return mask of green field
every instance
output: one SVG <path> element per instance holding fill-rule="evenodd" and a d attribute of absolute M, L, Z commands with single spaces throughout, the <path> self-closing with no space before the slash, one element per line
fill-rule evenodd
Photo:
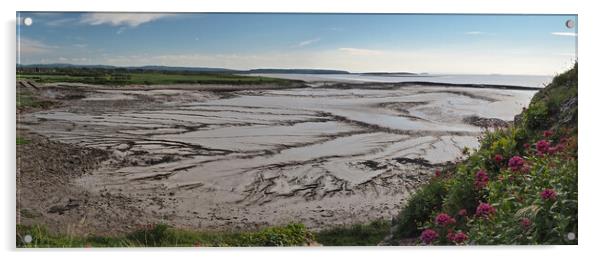
<path fill-rule="evenodd" d="M 84 74 L 64 74 L 54 73 L 50 74 L 24 73 L 17 74 L 17 80 L 34 80 L 41 83 L 56 83 L 60 82 L 69 83 L 81 83 L 105 85 L 146 85 L 169 84 L 230 84 L 234 85 L 249 84 L 278 84 L 287 85 L 294 82 L 290 80 L 256 76 L 245 76 L 230 74 L 221 74 L 199 73 L 190 74 L 180 73 L 138 72 L 128 73 Z"/>

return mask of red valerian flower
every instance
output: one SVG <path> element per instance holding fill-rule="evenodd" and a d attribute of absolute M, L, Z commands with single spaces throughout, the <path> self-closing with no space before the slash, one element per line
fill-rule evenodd
<path fill-rule="evenodd" d="M 560 143 L 565 144 L 570 140 L 566 137 L 562 137 L 560 140 Z"/>
<path fill-rule="evenodd" d="M 531 167 L 530 166 L 525 164 L 521 169 L 521 172 L 524 173 L 529 173 L 531 169 Z"/>
<path fill-rule="evenodd" d="M 475 186 L 479 189 L 480 189 L 486 186 L 489 180 L 489 178 L 487 174 L 488 173 L 483 170 L 480 170 L 476 173 L 475 178 Z"/>
<path fill-rule="evenodd" d="M 544 200 L 552 200 L 552 201 L 556 200 L 557 195 L 555 191 L 552 189 L 545 189 L 540 193 L 540 197 Z"/>
<path fill-rule="evenodd" d="M 529 149 L 530 148 L 530 144 L 529 143 L 525 143 L 524 145 L 523 143 L 523 148 L 525 149 Z"/>
<path fill-rule="evenodd" d="M 547 138 L 553 135 L 553 132 L 549 130 L 547 130 L 543 132 L 543 136 Z"/>
<path fill-rule="evenodd" d="M 530 227 L 532 223 L 530 219 L 528 218 L 522 218 L 520 221 L 521 226 L 525 229 L 528 229 Z"/>
<path fill-rule="evenodd" d="M 541 140 L 536 143 L 536 148 L 538 152 L 539 153 L 543 153 L 541 154 L 547 153 L 550 147 L 550 143 L 546 140 Z"/>
<path fill-rule="evenodd" d="M 445 226 L 456 223 L 455 219 L 445 213 L 441 213 L 437 215 L 435 219 L 436 223 L 441 226 Z"/>
<path fill-rule="evenodd" d="M 504 158 L 503 157 L 501 154 L 496 154 L 494 157 L 494 161 L 499 164 L 499 163 L 503 161 Z"/>
<path fill-rule="evenodd" d="M 494 214 L 495 212 L 496 211 L 494 207 L 487 203 L 480 203 L 477 208 L 476 211 L 476 215 L 480 217 L 484 217 L 487 218 Z"/>
<path fill-rule="evenodd" d="M 466 214 L 468 214 L 466 209 L 461 209 L 458 211 L 458 215 L 463 217 L 466 216 L 468 215 Z"/>
<path fill-rule="evenodd" d="M 435 170 L 435 175 L 436 177 L 440 177 L 441 175 L 441 171 L 439 170 Z"/>
<path fill-rule="evenodd" d="M 422 242 L 426 244 L 430 244 L 435 240 L 438 238 L 438 233 L 435 231 L 431 229 L 425 229 L 421 234 L 420 238 Z"/>
<path fill-rule="evenodd" d="M 517 171 L 521 170 L 521 169 L 524 164 L 524 160 L 519 156 L 514 156 L 508 161 L 508 165 L 512 171 Z"/>
<path fill-rule="evenodd" d="M 458 244 L 461 244 L 468 240 L 469 236 L 462 232 L 463 231 L 458 231 L 458 232 L 452 235 L 450 240 Z"/>

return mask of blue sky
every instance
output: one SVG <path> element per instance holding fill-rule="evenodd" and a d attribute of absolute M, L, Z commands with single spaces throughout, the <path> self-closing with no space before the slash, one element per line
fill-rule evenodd
<path fill-rule="evenodd" d="M 444 73 L 553 75 L 571 66 L 576 58 L 577 25 L 571 29 L 564 26 L 568 19 L 577 20 L 575 15 L 482 15 L 332 14 L 215 14 L 109 13 L 43 13 L 17 12 L 18 60 L 22 64 L 45 63 L 99 64 L 123 66 L 152 65 L 218 67 L 237 69 L 264 68 L 310 68 L 341 69 L 355 72 L 376 71 L 398 71 Z M 22 20 L 28 16 L 33 23 L 27 27 Z"/>

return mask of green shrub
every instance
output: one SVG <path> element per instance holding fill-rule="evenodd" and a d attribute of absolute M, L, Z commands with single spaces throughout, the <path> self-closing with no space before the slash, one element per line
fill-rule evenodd
<path fill-rule="evenodd" d="M 423 242 L 443 245 L 460 244 L 577 244 L 577 178 L 577 64 L 573 69 L 556 77 L 552 83 L 535 95 L 530 105 L 518 118 L 514 126 L 485 133 L 480 140 L 481 147 L 453 169 L 453 173 L 444 178 L 437 178 L 425 185 L 424 189 L 414 195 L 400 214 L 396 237 L 416 237 L 424 231 Z M 483 185 L 476 186 L 475 175 L 480 169 L 486 174 L 487 178 Z M 442 224 L 436 221 L 437 216 L 449 216 L 454 218 L 453 224 Z M 509 161 L 513 156 L 517 156 L 523 164 L 516 163 L 510 168 Z M 467 235 L 463 239 L 454 240 L 455 234 Z M 485 215 L 489 206 L 493 207 L 494 212 Z M 542 145 L 538 151 L 536 144 L 542 140 Z M 459 210 L 466 210 L 467 215 L 459 214 Z"/>
<path fill-rule="evenodd" d="M 531 104 L 524 114 L 526 126 L 531 129 L 546 129 L 549 118 L 548 115 L 548 108 L 544 102 L 536 102 Z"/>
<path fill-rule="evenodd" d="M 429 221 L 433 212 L 441 210 L 442 206 L 443 200 L 447 193 L 445 182 L 445 180 L 441 178 L 436 178 L 424 186 L 413 196 L 410 199 L 399 215 L 395 223 L 397 226 L 395 234 L 396 238 L 416 237 L 419 233 L 419 228 L 422 227 L 423 223 Z"/>
<path fill-rule="evenodd" d="M 304 245 L 313 240 L 313 234 L 306 230 L 305 226 L 302 224 L 290 224 L 284 227 L 270 227 L 256 233 L 249 233 L 246 237 L 244 245 L 239 246 L 287 246 Z"/>
<path fill-rule="evenodd" d="M 317 233 L 316 238 L 317 242 L 326 246 L 375 246 L 385 238 L 390 232 L 391 225 L 390 221 L 378 220 L 379 221 L 374 221 L 368 224 L 357 224 L 349 226 L 344 226 L 326 230 Z"/>

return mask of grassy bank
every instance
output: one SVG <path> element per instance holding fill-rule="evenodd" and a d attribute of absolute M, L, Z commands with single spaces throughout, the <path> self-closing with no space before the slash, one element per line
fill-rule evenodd
<path fill-rule="evenodd" d="M 169 84 L 228 84 L 233 85 L 256 84 L 280 84 L 287 85 L 295 82 L 290 80 L 255 76 L 246 76 L 230 74 L 192 73 L 183 74 L 171 73 L 149 72 L 99 73 L 92 73 L 74 72 L 70 74 L 60 73 L 37 73 L 17 74 L 17 80 L 34 80 L 41 83 L 55 83 L 59 82 L 70 83 L 81 83 L 103 85 L 146 85 Z"/>
<path fill-rule="evenodd" d="M 55 234 L 48 231 L 45 227 L 37 225 L 31 226 L 17 225 L 17 247 L 26 248 L 34 248 L 63 247 L 68 248 L 89 247 L 223 247 L 276 246 L 304 246 L 314 241 L 325 246 L 377 246 L 390 232 L 391 225 L 390 221 L 378 220 L 367 224 L 358 224 L 338 227 L 314 233 L 309 231 L 301 224 L 290 224 L 286 226 L 272 227 L 253 232 L 204 232 L 176 229 L 163 224 L 144 226 L 131 233 L 120 236 L 76 236 L 65 234 Z M 30 236 L 32 240 L 26 243 L 26 236 Z"/>
<path fill-rule="evenodd" d="M 577 82 L 577 65 L 572 69 L 555 77 L 553 82 L 534 96 L 529 106 L 517 117 L 512 127 L 486 133 L 481 140 L 481 147 L 470 155 L 468 159 L 448 169 L 444 169 L 412 197 L 395 222 L 396 228 L 395 239 L 416 238 L 416 243 L 442 245 L 489 244 L 577 244 Z"/>
<path fill-rule="evenodd" d="M 315 234 L 316 241 L 325 246 L 376 246 L 389 234 L 391 226 L 390 221 L 379 220 L 366 224 L 358 224 L 347 226 L 343 226 L 319 232 Z"/>
<path fill-rule="evenodd" d="M 301 224 L 290 224 L 286 226 L 266 228 L 255 232 L 203 232 L 175 229 L 163 224 L 145 226 L 131 233 L 121 236 L 74 236 L 63 234 L 52 234 L 43 227 L 39 226 L 28 226 L 18 225 L 16 238 L 17 242 L 17 247 L 28 248 L 67 247 L 200 247 L 218 247 L 229 246 L 238 247 L 261 246 L 301 246 L 306 245 L 313 240 L 313 235 Z M 30 242 L 25 238 L 31 238 Z"/>

